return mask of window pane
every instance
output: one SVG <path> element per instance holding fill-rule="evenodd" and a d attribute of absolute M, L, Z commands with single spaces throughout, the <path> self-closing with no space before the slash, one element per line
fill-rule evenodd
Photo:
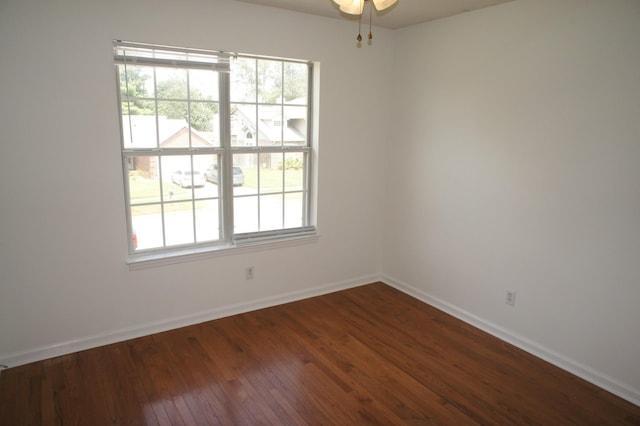
<path fill-rule="evenodd" d="M 157 203 L 161 201 L 160 196 L 160 182 L 158 170 L 159 158 L 156 156 L 135 156 L 133 157 L 127 157 L 127 162 L 129 182 L 129 201 L 130 205 L 144 204 L 149 203 Z"/>
<path fill-rule="evenodd" d="M 185 148 L 190 146 L 190 136 L 188 130 L 188 103 L 185 101 L 158 101 L 158 127 L 160 148 Z"/>
<path fill-rule="evenodd" d="M 233 156 L 234 170 L 236 166 L 242 171 L 243 181 L 242 185 L 235 186 L 234 191 L 234 195 L 240 195 L 257 194 L 258 186 L 258 172 L 257 163 L 258 155 L 252 153 L 250 154 L 234 154 Z"/>
<path fill-rule="evenodd" d="M 235 164 L 233 164 L 232 171 L 232 184 L 234 187 L 238 187 L 243 186 L 245 182 L 245 178 L 244 171 L 239 165 Z M 234 191 L 235 193 L 235 188 Z"/>
<path fill-rule="evenodd" d="M 196 239 L 198 243 L 219 240 L 221 234 L 219 220 L 219 200 L 213 200 L 199 201 L 195 203 L 196 209 Z"/>
<path fill-rule="evenodd" d="M 191 102 L 189 119 L 191 124 L 191 147 L 220 147 L 219 131 L 220 127 L 218 114 L 219 106 L 217 103 L 209 102 Z"/>
<path fill-rule="evenodd" d="M 286 153 L 285 156 L 284 166 L 285 170 L 285 191 L 299 191 L 303 190 L 304 184 L 304 176 L 305 166 L 304 162 L 305 154 L 301 152 L 294 153 Z"/>
<path fill-rule="evenodd" d="M 153 114 L 154 104 L 153 100 L 151 100 L 154 96 L 155 91 L 154 86 L 153 67 L 147 67 L 128 65 L 119 65 L 120 91 L 122 106 L 122 112 L 126 115 L 144 115 Z"/>
<path fill-rule="evenodd" d="M 134 206 L 130 209 L 132 228 L 137 240 L 137 250 L 149 249 L 163 247 L 163 236 L 162 221 L 161 206 L 159 205 Z"/>
<path fill-rule="evenodd" d="M 240 233 L 254 232 L 258 231 L 258 196 L 244 196 L 242 197 L 234 197 L 234 233 Z"/>
<path fill-rule="evenodd" d="M 184 202 L 165 204 L 165 222 L 166 246 L 194 243 L 193 205 L 191 201 Z"/>
<path fill-rule="evenodd" d="M 123 141 L 123 149 L 155 148 L 158 146 L 157 123 L 155 115 L 128 115 L 123 111 L 122 121 Z"/>
<path fill-rule="evenodd" d="M 282 103 L 282 73 L 283 63 L 280 61 L 262 60 L 258 60 L 258 102 L 263 103 Z"/>
<path fill-rule="evenodd" d="M 219 99 L 218 73 L 214 71 L 204 70 L 188 70 L 189 84 L 189 92 L 191 100 L 201 100 L 218 101 Z"/>
<path fill-rule="evenodd" d="M 307 105 L 308 81 L 308 75 L 309 69 L 306 64 L 294 63 L 284 63 L 284 103 Z"/>
<path fill-rule="evenodd" d="M 283 133 L 282 116 L 282 106 L 261 106 L 258 107 L 258 125 L 257 132 L 259 136 L 258 140 L 258 144 L 262 146 L 281 146 L 282 144 Z"/>
<path fill-rule="evenodd" d="M 191 188 L 193 185 L 193 175 L 190 173 L 191 169 L 191 157 L 186 155 L 184 156 L 164 156 L 161 160 L 161 164 L 163 187 L 163 200 L 166 202 L 173 202 L 177 200 L 184 200 L 191 199 L 192 195 Z"/>
<path fill-rule="evenodd" d="M 301 106 L 284 106 L 284 120 L 286 123 L 284 129 L 284 145 L 291 146 L 306 146 L 307 142 L 307 107 Z"/>
<path fill-rule="evenodd" d="M 232 102 L 256 102 L 256 60 L 248 58 L 239 58 L 231 61 L 230 64 L 231 72 L 230 97 Z"/>
<path fill-rule="evenodd" d="M 177 69 L 160 67 L 156 67 L 156 81 L 157 99 L 187 99 L 187 69 Z"/>
<path fill-rule="evenodd" d="M 304 201 L 303 192 L 291 193 L 285 194 L 284 214 L 285 224 L 285 228 L 290 228 L 301 227 L 305 225 L 304 220 Z"/>
<path fill-rule="evenodd" d="M 273 194 L 275 195 L 260 196 L 260 231 L 274 230 L 283 228 L 283 194 Z"/>
<path fill-rule="evenodd" d="M 219 162 L 220 164 L 219 156 L 215 155 L 206 155 L 202 156 L 199 156 L 193 161 L 199 171 L 201 168 L 205 183 L 204 187 L 196 189 L 196 198 L 221 198 L 221 190 L 218 184 Z"/>
<path fill-rule="evenodd" d="M 258 138 L 256 134 L 256 106 L 254 105 L 233 104 L 231 108 L 230 122 L 231 134 L 231 146 L 256 146 Z"/>
<path fill-rule="evenodd" d="M 259 183 L 260 193 L 262 194 L 266 193 L 281 192 L 283 191 L 283 171 L 282 167 L 284 155 L 281 153 L 264 153 L 260 155 Z"/>
<path fill-rule="evenodd" d="M 218 156 L 208 157 L 203 158 L 207 160 L 206 164 L 206 168 L 204 170 L 204 176 L 206 183 L 205 188 L 206 192 L 212 196 L 215 191 L 216 197 L 220 196 L 219 184 L 222 178 L 222 172 L 220 168 L 220 161 Z"/>

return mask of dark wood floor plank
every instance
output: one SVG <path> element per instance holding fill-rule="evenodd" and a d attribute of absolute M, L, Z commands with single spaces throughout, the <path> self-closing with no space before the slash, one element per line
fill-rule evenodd
<path fill-rule="evenodd" d="M 294 360 L 294 355 L 285 341 L 279 339 L 275 342 L 268 338 L 274 332 L 265 333 L 265 327 L 255 318 L 250 315 L 234 318 L 234 329 L 236 333 L 231 337 L 243 346 L 243 350 L 247 352 L 251 360 L 250 371 L 246 371 L 242 374 L 250 379 L 247 384 L 251 384 L 253 391 L 260 395 L 277 395 L 280 401 L 284 400 L 285 396 L 291 399 L 293 375 L 291 371 L 293 365 L 301 365 Z M 267 398 L 265 402 L 269 405 L 264 410 L 283 424 L 299 424 L 301 418 L 296 410 L 291 410 L 291 404 L 281 405 L 278 401 Z M 300 391 L 300 387 L 296 385 L 295 390 Z M 261 330 L 256 333 L 257 329 Z"/>
<path fill-rule="evenodd" d="M 471 345 L 459 345 L 460 341 L 467 341 L 459 336 L 453 340 L 440 341 L 429 337 L 429 331 L 424 327 L 429 325 L 429 319 L 409 310 L 403 309 L 403 315 L 414 319 L 413 324 L 422 324 L 418 326 L 406 324 L 396 327 L 394 333 L 402 336 L 404 341 L 410 342 L 410 351 L 406 351 L 408 355 L 392 350 L 395 339 L 389 339 L 389 333 L 372 334 L 367 323 L 362 323 L 359 315 L 351 315 L 351 323 L 357 328 L 365 331 L 361 335 L 384 356 L 387 361 L 407 371 L 415 371 L 424 361 L 424 353 L 430 353 L 431 361 L 422 371 L 427 374 L 416 376 L 422 383 L 465 412 L 470 413 L 477 412 L 490 414 L 490 418 L 478 418 L 483 424 L 491 420 L 506 423 L 518 423 L 527 422 L 529 414 L 534 413 L 541 407 L 536 407 L 536 400 L 533 400 L 520 411 L 520 417 L 516 418 L 507 411 L 490 411 L 496 407 L 508 405 L 505 401 L 510 398 L 517 389 L 509 387 L 513 380 L 509 375 L 497 379 L 496 364 L 491 363 Z M 496 393 L 491 384 L 498 380 L 504 384 L 504 389 Z M 380 316 L 388 323 L 395 321 L 392 316 Z M 351 309 L 359 309 L 355 304 Z M 499 360 L 498 366 L 505 361 Z M 444 337 L 440 333 L 437 337 Z M 473 404 L 472 408 L 467 404 Z"/>
<path fill-rule="evenodd" d="M 338 395 L 342 402 L 356 418 L 353 423 L 383 423 L 387 424 L 400 422 L 399 418 L 392 413 L 385 405 L 376 404 L 376 398 L 361 384 L 356 383 L 347 373 L 336 368 L 336 363 L 324 355 L 318 335 L 311 332 L 303 326 L 303 321 L 296 321 L 288 315 L 282 315 L 282 310 L 276 308 L 253 313 L 264 319 L 265 315 L 272 314 L 277 315 L 276 326 L 266 335 L 275 337 L 275 342 L 280 346 L 285 346 L 289 349 L 292 356 L 304 365 L 313 364 L 336 388 L 333 399 Z"/>
<path fill-rule="evenodd" d="M 516 403 L 520 400 L 527 400 L 520 412 L 524 417 L 519 421 L 526 421 L 531 416 L 541 419 L 547 424 L 597 422 L 604 424 L 608 423 L 608 402 L 602 407 L 597 404 L 584 404 L 580 402 L 602 394 L 606 397 L 612 397 L 608 393 L 576 377 L 497 339 L 441 313 L 433 308 L 418 304 L 415 309 L 408 311 L 403 317 L 416 316 L 415 324 L 423 324 L 429 320 L 420 316 L 432 309 L 435 313 L 439 329 L 437 335 L 439 339 L 445 339 L 441 345 L 446 348 L 449 357 L 455 354 L 457 360 L 454 367 L 465 371 L 467 375 L 467 382 L 480 380 L 483 384 L 499 383 L 503 401 L 506 406 L 510 405 L 509 399 Z M 410 338 L 415 340 L 431 336 L 422 327 L 408 324 L 404 321 L 396 331 L 409 333 Z M 391 294 L 393 298 L 385 300 L 385 304 L 402 299 L 411 304 L 415 304 L 415 300 L 388 287 L 372 286 L 372 292 Z M 370 295 L 367 295 L 367 316 L 376 308 L 371 306 Z M 382 317 L 393 322 L 394 316 L 385 311 Z M 349 296 L 362 300 L 361 295 L 354 293 Z M 569 418 L 561 414 L 571 413 Z M 432 338 L 427 344 L 433 342 Z"/>
<path fill-rule="evenodd" d="M 153 358 L 157 350 L 154 346 L 152 336 L 147 336 L 127 342 L 130 355 L 136 369 L 141 372 L 142 383 L 146 397 L 159 425 L 172 425 L 174 421 L 182 423 L 182 419 L 176 419 L 175 408 L 169 405 L 169 411 L 168 413 L 164 403 L 165 397 L 161 395 L 156 389 L 156 374 L 148 364 Z"/>
<path fill-rule="evenodd" d="M 158 422 L 157 418 L 153 412 L 148 406 L 148 400 L 139 375 L 133 364 L 126 346 L 122 345 L 112 345 L 105 348 L 113 369 L 111 372 L 105 372 L 112 377 L 111 388 L 116 396 L 117 405 L 119 408 L 119 415 L 114 423 L 121 424 L 133 424 L 154 423 Z"/>
<path fill-rule="evenodd" d="M 81 424 L 90 423 L 98 420 L 102 422 L 106 418 L 104 400 L 105 390 L 100 387 L 100 372 L 105 371 L 103 366 L 97 363 L 94 359 L 95 355 L 104 349 L 98 348 L 61 357 L 62 375 L 56 379 L 61 381 L 62 391 L 60 395 L 65 396 L 55 398 L 61 402 L 60 407 L 61 412 L 62 424 Z M 101 370 L 96 370 L 96 365 L 100 365 Z"/>
<path fill-rule="evenodd" d="M 0 375 L 0 425 L 103 425 L 114 424 L 145 425 L 271 425 L 368 424 L 507 425 L 524 424 L 557 425 L 640 425 L 640 408 L 382 283 L 373 284 L 131 340 L 5 370 Z"/>
<path fill-rule="evenodd" d="M 234 321 L 234 326 L 229 329 L 235 332 L 227 334 L 228 339 L 232 342 L 236 350 L 240 349 L 243 354 L 242 365 L 237 366 L 242 375 L 251 377 L 251 382 L 260 377 L 264 377 L 270 387 L 277 386 L 282 392 L 286 392 L 287 396 L 300 412 L 307 413 L 308 417 L 316 419 L 320 422 L 326 423 L 331 421 L 322 405 L 317 403 L 313 398 L 317 393 L 324 390 L 315 390 L 304 384 L 309 381 L 308 376 L 312 374 L 302 360 L 286 346 L 284 341 L 281 341 L 279 346 L 268 346 L 274 351 L 270 354 L 264 346 L 266 342 L 258 338 L 249 339 L 244 336 L 242 330 L 244 326 L 238 322 L 242 320 L 238 317 L 229 320 Z"/>
<path fill-rule="evenodd" d="M 215 382 L 214 390 L 220 403 L 221 409 L 217 414 L 221 417 L 223 424 L 252 424 L 259 420 L 255 417 L 260 417 L 255 408 L 252 393 L 247 391 L 240 379 L 249 374 L 247 370 L 252 364 L 245 351 L 240 344 L 227 335 L 226 327 L 219 327 L 219 324 L 208 323 L 198 327 L 196 335 L 199 343 L 207 354 L 209 359 L 205 367 Z"/>
<path fill-rule="evenodd" d="M 219 402 L 221 393 L 212 392 L 211 384 L 216 380 L 212 377 L 206 367 L 206 363 L 211 361 L 193 333 L 188 330 L 184 332 L 178 332 L 164 333 L 163 349 L 168 356 L 167 360 L 171 363 L 174 374 L 179 375 L 183 383 L 182 387 L 185 402 L 197 424 L 209 425 L 224 424 L 216 413 L 222 411 L 223 407 Z"/>
<path fill-rule="evenodd" d="M 501 395 L 487 390 L 486 386 L 492 381 L 491 370 L 484 365 L 480 369 L 475 364 L 477 355 L 467 347 L 459 348 L 452 344 L 450 349 L 445 351 L 438 350 L 444 345 L 436 339 L 424 339 L 428 334 L 422 326 L 418 334 L 407 333 L 403 328 L 390 327 L 389 320 L 393 315 L 378 318 L 374 327 L 369 318 L 362 319 L 357 311 L 376 308 L 371 303 L 364 309 L 357 304 L 344 305 L 341 301 L 341 306 L 334 307 L 349 310 L 351 316 L 343 320 L 352 326 L 352 332 L 372 347 L 389 362 L 401 366 L 404 371 L 417 371 L 419 365 L 423 365 L 422 372 L 415 377 L 425 385 L 463 411 L 469 413 L 489 413 L 490 417 L 475 419 L 485 424 L 491 419 L 506 423 L 522 422 L 527 419 L 515 419 L 508 415 L 503 418 L 499 418 L 506 413 L 488 411 L 501 404 Z M 403 336 L 403 341 L 407 342 L 403 351 L 398 350 L 395 344 L 398 336 Z M 432 361 L 428 364 L 424 363 L 424 353 L 429 353 Z M 403 309 L 403 315 L 412 314 Z M 465 362 L 470 365 L 466 370 L 464 367 Z M 414 317 L 417 323 L 421 322 L 419 318 Z M 470 403 L 474 409 L 469 408 Z"/>
<path fill-rule="evenodd" d="M 341 323 L 339 316 L 318 318 L 312 315 L 305 315 L 309 312 L 317 312 L 320 308 L 314 305 L 325 303 L 317 299 L 305 301 L 290 308 L 298 310 L 295 318 L 299 323 L 307 326 L 318 337 L 314 342 L 314 347 L 318 350 L 313 356 L 327 360 L 333 370 L 342 371 L 346 376 L 350 377 L 353 383 L 358 383 L 366 389 L 380 389 L 378 397 L 387 401 L 387 405 L 393 413 L 391 417 L 408 424 L 413 420 L 425 422 L 428 418 L 420 414 L 412 404 L 410 398 L 402 398 L 401 395 L 407 395 L 411 393 L 402 388 L 415 384 L 410 376 L 405 375 L 392 364 L 382 364 L 374 352 L 359 344 L 349 333 L 345 333 L 343 328 L 332 323 Z M 434 416 L 443 404 L 436 397 L 436 406 L 429 411 L 430 416 Z M 403 376 L 401 385 L 399 381 L 395 381 L 395 376 Z M 427 399 L 421 402 L 423 408 L 431 401 Z M 367 396 L 360 401 L 368 401 L 375 398 Z M 394 389 L 393 384 L 400 387 Z M 429 392 L 424 387 L 422 391 Z"/>
<path fill-rule="evenodd" d="M 488 358 L 481 348 L 474 348 L 472 343 L 463 336 L 456 335 L 449 329 L 439 331 L 436 338 L 430 337 L 430 332 L 419 326 L 415 327 L 405 322 L 393 332 L 407 335 L 402 340 L 412 341 L 416 348 L 410 353 L 417 354 L 421 350 L 430 350 L 432 361 L 429 365 L 432 374 L 436 374 L 441 378 L 440 382 L 446 383 L 460 389 L 461 384 L 467 384 L 463 389 L 467 392 L 475 390 L 473 394 L 462 395 L 458 398 L 448 395 L 447 398 L 458 399 L 482 399 L 483 403 L 492 406 L 505 405 L 505 399 L 518 398 L 518 393 L 523 384 L 517 374 L 504 374 L 499 370 L 510 361 L 498 353 Z M 520 412 L 521 418 L 510 418 L 511 422 L 527 422 L 528 414 L 535 413 L 543 406 L 539 399 L 533 398 Z M 415 324 L 424 324 L 426 320 L 407 310 L 406 314 L 415 318 Z M 416 365 L 422 362 L 422 357 L 412 359 L 413 363 L 405 367 L 410 370 L 414 369 Z M 501 381 L 500 393 L 487 388 L 497 381 Z M 383 341 L 387 338 L 388 334 L 381 333 L 377 338 Z M 384 318 L 393 320 L 394 315 L 387 314 Z M 384 353 L 384 345 L 380 345 L 378 350 Z M 366 324 L 360 324 L 360 328 L 369 329 Z M 394 353 L 388 353 L 387 358 L 392 359 Z M 460 347 L 459 342 L 468 343 Z M 429 349 L 434 347 L 439 349 L 433 350 Z M 552 422 L 558 419 L 548 419 Z M 461 379 L 462 383 L 455 383 Z M 536 408 L 536 403 L 541 404 Z M 447 348 L 444 352 L 441 348 Z"/>

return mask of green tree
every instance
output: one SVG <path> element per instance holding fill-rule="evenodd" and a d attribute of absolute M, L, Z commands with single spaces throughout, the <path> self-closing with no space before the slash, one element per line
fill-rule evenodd
<path fill-rule="evenodd" d="M 154 115 L 154 106 L 153 101 L 141 99 L 149 96 L 147 89 L 147 80 L 151 78 L 150 73 L 144 73 L 145 69 L 137 66 L 119 66 L 120 83 L 120 87 L 122 103 L 122 113 L 126 115 Z"/>
<path fill-rule="evenodd" d="M 282 97 L 282 63 L 273 61 L 259 60 L 258 63 L 258 81 L 259 97 L 262 102 L 271 103 L 277 103 Z"/>
<path fill-rule="evenodd" d="M 258 88 L 258 101 L 268 103 L 279 103 L 283 98 L 285 102 L 300 98 L 306 98 L 308 83 L 308 68 L 306 64 L 298 63 L 283 63 L 278 61 L 260 60 L 245 58 L 241 58 L 233 61 L 231 74 L 232 84 L 232 94 L 233 100 L 252 102 L 256 100 L 256 84 Z"/>
<path fill-rule="evenodd" d="M 256 66 L 257 60 L 248 58 L 237 58 L 231 62 L 231 71 L 230 75 L 231 79 L 231 93 L 232 101 L 237 101 L 256 102 Z"/>
<path fill-rule="evenodd" d="M 172 99 L 169 101 L 158 101 L 158 114 L 171 119 L 185 119 L 195 130 L 202 131 L 209 131 L 213 130 L 212 124 L 214 115 L 218 112 L 218 103 L 203 101 L 201 93 L 193 88 L 191 90 L 191 99 L 198 99 L 198 101 L 187 102 L 187 81 L 177 76 L 158 83 L 157 88 L 157 97 L 160 99 Z M 191 107 L 189 112 L 189 104 Z"/>
<path fill-rule="evenodd" d="M 289 63 L 285 63 L 284 68 L 284 81 L 285 85 L 284 90 L 284 99 L 286 103 L 295 99 L 307 97 L 308 77 L 308 68 L 306 64 Z"/>

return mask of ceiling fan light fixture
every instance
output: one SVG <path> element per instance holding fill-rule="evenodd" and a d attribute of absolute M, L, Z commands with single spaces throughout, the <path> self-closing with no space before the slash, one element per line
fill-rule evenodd
<path fill-rule="evenodd" d="M 398 0 L 373 0 L 375 7 L 378 11 L 382 11 L 394 5 Z"/>
<path fill-rule="evenodd" d="M 365 2 L 369 1 L 371 0 L 332 0 L 338 6 L 341 11 L 348 14 L 357 15 L 361 15 L 363 12 Z M 373 3 L 377 11 L 382 11 L 394 5 L 398 0 L 372 0 Z"/>
<path fill-rule="evenodd" d="M 360 29 L 362 20 L 362 16 L 364 12 L 365 3 L 369 2 L 369 32 L 368 36 L 369 44 L 372 38 L 371 23 L 374 6 L 377 11 L 383 11 L 394 5 L 399 0 L 332 0 L 339 8 L 340 11 L 347 14 L 359 16 L 359 30 L 357 38 L 358 46 L 362 40 L 362 37 L 360 33 Z"/>
<path fill-rule="evenodd" d="M 362 14 L 365 0 L 333 0 L 336 5 L 338 5 L 340 10 L 345 13 L 353 15 L 358 15 Z"/>

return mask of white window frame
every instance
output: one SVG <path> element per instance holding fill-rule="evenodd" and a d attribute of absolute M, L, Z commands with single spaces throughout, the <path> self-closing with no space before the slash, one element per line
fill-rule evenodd
<path fill-rule="evenodd" d="M 131 269 L 135 269 L 169 263 L 175 263 L 217 254 L 222 255 L 309 242 L 317 238 L 315 222 L 315 197 L 312 168 L 314 161 L 313 124 L 314 110 L 313 93 L 313 62 L 298 60 L 232 53 L 171 47 L 114 40 L 114 58 L 116 73 L 119 119 L 121 126 L 121 142 L 129 254 L 128 263 Z M 128 131 L 123 119 L 123 100 L 121 96 L 119 66 L 125 67 L 129 64 L 156 67 L 165 67 L 191 69 L 211 69 L 218 72 L 219 87 L 220 147 L 165 149 L 158 146 L 151 148 L 126 148 L 124 133 Z M 134 157 L 147 155 L 162 158 L 173 155 L 193 156 L 202 154 L 210 154 L 219 157 L 219 184 L 220 213 L 220 239 L 211 242 L 176 245 L 167 245 L 165 237 L 165 200 L 157 203 L 162 209 L 163 247 L 139 250 L 134 245 L 128 173 Z M 306 117 L 306 143 L 300 146 L 259 146 L 257 137 L 255 146 L 232 146 L 230 126 L 231 111 L 229 61 L 238 58 L 275 61 L 286 63 L 304 64 L 308 67 Z M 234 222 L 233 155 L 238 154 L 253 154 L 258 155 L 282 153 L 284 158 L 286 153 L 301 153 L 304 159 L 303 188 L 300 192 L 303 200 L 302 227 L 286 228 L 284 224 L 282 229 L 241 233 L 234 233 Z M 283 181 L 282 195 L 283 203 L 287 193 Z M 261 104 L 256 97 L 255 106 L 257 110 Z M 196 225 L 194 208 L 194 221 L 192 226 L 195 234 Z M 257 189 L 257 200 L 260 200 L 260 189 Z M 154 99 L 157 105 L 158 95 L 154 93 Z M 279 107 L 286 108 L 282 99 Z M 169 59 L 164 54 L 172 55 L 176 56 Z M 196 202 L 192 192 L 191 203 Z M 155 110 L 156 122 L 159 113 Z"/>

